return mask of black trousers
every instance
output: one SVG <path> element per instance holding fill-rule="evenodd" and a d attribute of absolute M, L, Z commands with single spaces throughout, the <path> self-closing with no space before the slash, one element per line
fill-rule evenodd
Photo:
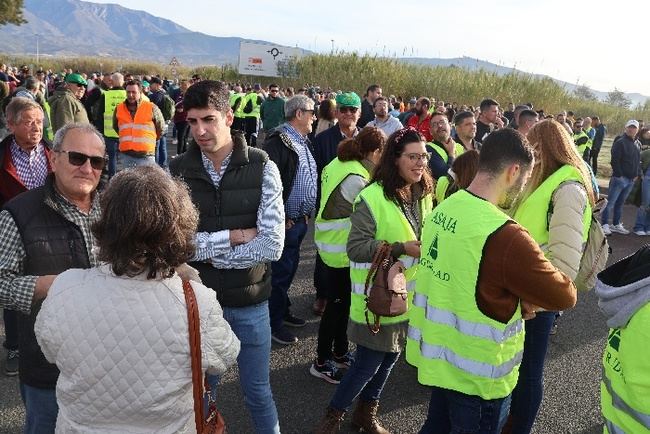
<path fill-rule="evenodd" d="M 342 356 L 346 354 L 348 350 L 347 327 L 349 317 L 351 298 L 351 290 L 350 271 L 349 267 L 343 268 L 333 268 L 323 263 L 322 273 L 328 283 L 326 295 L 328 302 L 321 319 L 319 328 L 317 350 L 318 362 L 322 363 L 333 355 Z"/>
<path fill-rule="evenodd" d="M 597 175 L 598 163 L 598 158 L 600 150 L 600 148 L 592 148 L 591 153 L 591 164 L 593 171 L 594 175 Z"/>
<path fill-rule="evenodd" d="M 319 254 L 316 255 L 313 278 L 317 298 L 328 298 L 327 293 L 327 287 L 329 283 L 327 280 L 326 270 L 325 268 L 326 266 L 323 262 Z"/>

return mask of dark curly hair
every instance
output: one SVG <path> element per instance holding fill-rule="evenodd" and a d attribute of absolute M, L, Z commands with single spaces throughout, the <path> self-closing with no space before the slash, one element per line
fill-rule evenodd
<path fill-rule="evenodd" d="M 398 130 L 389 136 L 380 161 L 374 172 L 371 182 L 377 182 L 382 184 L 385 197 L 389 200 L 403 202 L 404 198 L 400 196 L 400 190 L 407 186 L 406 182 L 399 173 L 396 160 L 400 157 L 406 145 L 416 142 L 426 142 L 425 138 L 415 129 L 410 127 Z M 425 162 L 423 175 L 418 183 L 421 188 L 422 197 L 432 193 L 434 184 L 430 170 Z"/>
<path fill-rule="evenodd" d="M 132 277 L 147 271 L 147 279 L 166 278 L 173 276 L 176 267 L 190 259 L 195 251 L 194 237 L 198 223 L 198 213 L 192 202 L 186 185 L 179 180 L 172 178 L 157 166 L 143 166 L 122 171 L 113 178 L 102 195 L 100 201 L 103 216 L 92 227 L 92 231 L 100 250 L 99 259 L 110 264 L 114 273 L 119 276 L 124 275 Z"/>

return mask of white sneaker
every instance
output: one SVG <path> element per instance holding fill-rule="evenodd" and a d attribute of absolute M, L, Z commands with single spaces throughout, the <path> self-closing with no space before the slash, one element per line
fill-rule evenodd
<path fill-rule="evenodd" d="M 642 230 L 638 230 L 634 231 L 634 234 L 638 236 L 644 236 L 648 235 L 648 233 Z"/>
<path fill-rule="evenodd" d="M 612 231 L 610 230 L 610 226 L 607 224 L 603 224 L 602 227 L 603 233 L 607 236 L 611 235 Z"/>
<path fill-rule="evenodd" d="M 615 225 L 611 226 L 610 231 L 613 232 L 626 235 L 630 233 L 623 225 L 622 223 L 617 224 L 619 225 Z"/>

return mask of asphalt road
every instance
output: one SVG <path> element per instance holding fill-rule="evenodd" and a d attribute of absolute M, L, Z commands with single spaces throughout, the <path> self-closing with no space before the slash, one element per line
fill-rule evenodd
<path fill-rule="evenodd" d="M 577 306 L 560 318 L 558 335 L 552 336 L 545 369 L 545 396 L 533 432 L 540 434 L 577 433 L 594 434 L 602 432 L 599 398 L 599 382 L 601 375 L 601 360 L 607 329 L 593 293 L 580 294 Z M 296 331 L 300 342 L 290 346 L 273 345 L 271 357 L 271 376 L 272 388 L 280 417 L 281 430 L 285 433 L 309 433 L 322 415 L 336 387 L 312 376 L 307 372 L 315 354 L 318 318 L 310 313 L 313 299 L 312 273 L 315 253 L 312 233 L 306 237 L 302 248 L 300 268 L 290 292 L 294 314 L 308 319 L 307 326 Z M 406 364 L 402 357 L 393 371 L 384 391 L 380 407 L 380 417 L 385 427 L 394 433 L 416 433 L 424 421 L 428 407 L 429 391 L 417 383 L 415 370 Z M 238 384 L 236 368 L 232 368 L 223 377 L 218 404 L 226 419 L 230 434 L 249 433 L 253 432 Z M 0 433 L 20 433 L 24 415 L 16 377 L 10 378 L 0 374 Z M 624 236 L 615 234 L 609 238 L 613 251 L 610 262 L 631 254 L 650 239 L 633 235 Z M 633 225 L 636 209 L 626 205 L 624 212 L 624 223 L 629 229 Z M 0 348 L 0 360 L 4 363 L 5 351 Z M 346 422 L 343 432 L 347 432 L 349 426 Z M 5 333 L 0 323 L 0 334 Z"/>

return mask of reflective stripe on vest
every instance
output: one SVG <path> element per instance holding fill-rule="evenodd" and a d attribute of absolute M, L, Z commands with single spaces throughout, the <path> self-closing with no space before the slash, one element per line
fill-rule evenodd
<path fill-rule="evenodd" d="M 349 266 L 349 259 L 346 252 L 346 245 L 351 225 L 349 217 L 331 220 L 323 219 L 322 214 L 332 194 L 341 183 L 350 175 L 357 175 L 361 177 L 367 182 L 370 175 L 361 163 L 357 161 L 351 161 L 343 162 L 336 158 L 324 167 L 321 176 L 321 196 L 318 214 L 316 216 L 314 237 L 319 255 L 325 264 L 334 268 L 344 268 Z"/>
<path fill-rule="evenodd" d="M 104 124 L 103 136 L 111 138 L 118 138 L 119 136 L 113 127 L 113 116 L 115 112 L 115 108 L 126 99 L 126 90 L 122 89 L 114 89 L 103 92 L 105 109 L 103 114 Z"/>
<path fill-rule="evenodd" d="M 474 376 L 497 380 L 501 379 L 511 374 L 513 370 L 520 364 L 523 356 L 523 349 L 512 358 L 498 365 L 493 365 L 463 357 L 455 352 L 450 348 L 445 346 L 430 344 L 423 341 L 421 331 L 416 328 L 409 326 L 407 337 L 411 340 L 420 343 L 419 349 L 421 354 L 424 358 L 435 360 L 442 360 L 458 369 Z"/>
<path fill-rule="evenodd" d="M 611 398 L 611 405 L 617 410 L 626 414 L 643 426 L 646 430 L 650 431 L 650 413 L 645 413 L 636 410 L 629 406 L 613 389 L 611 382 L 603 367 L 602 378 L 602 382 Z"/>
<path fill-rule="evenodd" d="M 124 102 L 119 104 L 116 109 L 116 113 L 119 131 L 119 151 L 124 152 L 128 151 L 141 152 L 151 155 L 155 154 L 156 140 L 157 136 L 155 126 L 153 119 L 153 103 L 146 101 L 140 101 L 134 118 L 132 118 L 130 113 Z"/>
<path fill-rule="evenodd" d="M 375 182 L 363 189 L 356 199 L 355 206 L 363 199 L 374 219 L 376 228 L 375 239 L 385 241 L 391 244 L 397 242 L 405 242 L 417 239 L 415 232 L 396 203 L 385 198 L 382 186 Z M 350 319 L 353 323 L 365 325 L 365 298 L 363 291 L 370 264 L 366 263 L 350 262 L 350 274 L 353 291 L 351 295 Z M 407 281 L 407 289 L 411 289 L 406 303 L 410 306 L 413 295 L 413 288 L 418 268 L 418 259 L 404 255 L 400 257 L 406 268 L 404 273 Z M 422 223 L 432 210 L 432 199 L 429 195 L 419 201 L 419 207 Z M 380 324 L 393 324 L 407 321 L 409 313 L 408 310 L 405 314 L 394 317 L 380 317 Z"/>
<path fill-rule="evenodd" d="M 510 394 L 516 385 L 519 365 L 523 354 L 524 328 L 519 306 L 506 324 L 484 315 L 476 305 L 476 292 L 485 244 L 491 235 L 511 220 L 494 205 L 461 189 L 435 208 L 424 224 L 417 282 L 409 319 L 406 350 L 406 360 L 418 369 L 418 380 L 421 384 L 440 387 L 487 399 L 503 398 Z"/>
<path fill-rule="evenodd" d="M 583 182 L 581 173 L 574 167 L 570 165 L 564 165 L 549 176 L 540 186 L 521 202 L 514 215 L 514 219 L 528 230 L 533 239 L 541 246 L 545 246 L 549 240 L 548 213 L 553 194 L 561 184 L 567 181 L 576 181 L 582 184 Z M 588 201 L 583 214 L 583 242 L 587 241 L 588 234 L 591 221 L 591 207 Z"/>

